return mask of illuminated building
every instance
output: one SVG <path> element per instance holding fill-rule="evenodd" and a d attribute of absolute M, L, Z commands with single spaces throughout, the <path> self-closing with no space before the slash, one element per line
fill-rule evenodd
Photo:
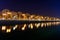
<path fill-rule="evenodd" d="M 1 13 L 0 18 L 0 20 L 27 20 L 34 21 L 32 20 L 37 21 L 60 21 L 60 18 L 51 17 L 45 16 L 34 15 L 36 14 L 33 15 L 28 13 L 19 12 L 9 11 L 8 9 L 4 9 Z"/>
<path fill-rule="evenodd" d="M 26 30 L 24 29 L 28 28 L 32 29 L 36 27 L 36 28 L 43 27 L 47 27 L 48 26 L 60 24 L 60 22 L 55 23 L 57 22 L 48 22 L 51 21 L 60 21 L 60 18 L 51 17 L 47 16 L 44 16 L 32 14 L 20 12 L 9 11 L 8 9 L 4 9 L 1 13 L 0 16 L 0 20 L 7 21 L 7 20 L 10 21 L 8 20 L 12 21 L 10 20 L 15 21 L 15 20 L 20 21 L 26 21 L 30 22 L 33 21 L 37 21 L 41 22 L 42 21 L 49 21 L 46 23 L 30 23 L 26 24 L 26 23 L 21 26 L 20 27 L 21 23 L 20 25 L 16 24 L 15 26 L 11 26 L 11 28 L 7 28 L 7 26 L 3 26 L 2 24 L 1 30 L 7 32 L 8 33 L 12 31 L 10 30 L 15 30 L 19 28 L 21 28 L 18 30 L 22 29 L 20 30 Z M 12 23 L 13 23 L 14 22 L 12 22 Z"/>

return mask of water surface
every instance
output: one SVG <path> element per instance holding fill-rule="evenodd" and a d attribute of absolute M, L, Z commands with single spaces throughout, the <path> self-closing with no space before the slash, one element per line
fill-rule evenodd
<path fill-rule="evenodd" d="M 13 26 L 14 25 L 9 26 L 11 25 L 7 26 L 4 25 L 0 26 L 0 39 L 5 39 L 9 40 L 7 39 L 13 40 L 11 39 L 16 40 L 18 39 L 23 40 L 33 40 L 46 39 L 59 39 L 60 35 L 60 22 L 43 22 L 39 23 L 34 23 L 24 24 L 26 23 L 22 24 L 17 24 Z M 3 28 L 6 27 L 5 29 Z"/>

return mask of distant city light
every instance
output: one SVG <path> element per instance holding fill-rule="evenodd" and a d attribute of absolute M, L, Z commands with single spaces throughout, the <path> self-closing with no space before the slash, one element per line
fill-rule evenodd
<path fill-rule="evenodd" d="M 60 22 L 54 22 L 54 21 L 60 21 L 60 18 L 51 17 L 38 15 L 32 14 L 27 13 L 19 12 L 10 11 L 6 9 L 5 9 L 1 12 L 0 19 L 1 20 L 6 21 L 4 20 L 8 21 L 6 20 L 11 20 L 15 21 L 13 20 L 22 21 L 28 21 L 28 22 L 32 21 L 30 22 L 34 21 L 32 22 L 38 21 L 38 23 L 26 23 L 22 24 L 21 22 L 21 24 L 17 24 L 13 26 L 8 26 L 7 28 L 7 25 L 5 26 L 2 25 L 1 28 L 1 30 L 7 32 L 8 33 L 17 29 L 18 31 L 18 29 L 23 31 L 23 30 L 36 28 L 41 28 L 53 25 L 59 25 L 60 23 Z M 44 21 L 43 23 L 40 22 Z M 53 21 L 53 22 L 50 22 L 49 21 Z M 49 22 L 47 22 L 46 21 L 47 21 Z"/>
<path fill-rule="evenodd" d="M 32 20 L 37 21 L 60 21 L 60 18 L 51 17 L 45 16 L 41 16 L 33 14 L 34 15 L 31 14 L 20 12 L 9 11 L 8 9 L 4 9 L 4 11 L 3 9 L 0 16 L 0 20 L 25 20 L 34 21 Z"/>

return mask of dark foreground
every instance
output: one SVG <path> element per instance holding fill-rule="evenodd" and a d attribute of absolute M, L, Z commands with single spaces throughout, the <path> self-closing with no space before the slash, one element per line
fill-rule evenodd
<path fill-rule="evenodd" d="M 17 30 L 13 31 L 10 33 L 4 33 L 0 32 L 0 40 L 38 40 L 42 39 L 40 40 L 45 39 L 43 40 L 48 39 L 48 40 L 51 39 L 57 39 L 58 40 L 60 37 L 60 25 L 56 26 L 46 27 L 35 29 L 28 29 L 23 31 L 19 31 Z"/>
<path fill-rule="evenodd" d="M 0 20 L 0 26 L 5 25 L 9 25 L 7 26 L 11 25 L 22 24 L 26 23 L 27 24 L 32 23 L 36 23 L 47 22 L 60 22 L 60 21 L 36 21 L 32 20 L 34 21 L 24 20 L 25 21 L 21 20 Z"/>

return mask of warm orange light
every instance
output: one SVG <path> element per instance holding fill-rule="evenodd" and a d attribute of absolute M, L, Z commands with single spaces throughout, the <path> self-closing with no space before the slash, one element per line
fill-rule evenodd
<path fill-rule="evenodd" d="M 11 32 L 11 29 L 7 29 L 6 31 L 7 33 Z"/>
<path fill-rule="evenodd" d="M 2 30 L 6 30 L 6 26 L 2 26 Z"/>
<path fill-rule="evenodd" d="M 7 14 L 13 14 L 11 12 L 7 12 Z"/>
<path fill-rule="evenodd" d="M 22 28 L 22 30 L 25 30 L 25 27 L 28 25 L 24 24 Z"/>
<path fill-rule="evenodd" d="M 44 25 L 44 23 L 41 23 L 41 27 L 45 26 Z"/>
<path fill-rule="evenodd" d="M 33 29 L 33 24 L 32 23 L 27 26 L 32 29 Z"/>
<path fill-rule="evenodd" d="M 6 14 L 4 13 L 1 15 L 6 16 Z"/>
<path fill-rule="evenodd" d="M 40 25 L 40 23 L 35 23 L 35 26 L 38 28 Z"/>
<path fill-rule="evenodd" d="M 22 27 L 22 30 L 25 30 L 25 27 Z"/>
<path fill-rule="evenodd" d="M 2 17 L 7 18 L 3 20 L 14 20 L 12 19 L 17 20 L 25 20 L 32 21 L 30 20 L 35 21 L 60 21 L 60 18 L 50 17 L 46 16 L 34 15 L 36 14 L 32 15 L 34 14 L 30 15 L 32 14 L 26 14 L 28 13 L 24 14 L 23 12 L 15 12 L 6 10 L 4 11 L 5 13 L 2 12 L 2 16 L 1 19 L 2 19 L 4 18 Z"/>

